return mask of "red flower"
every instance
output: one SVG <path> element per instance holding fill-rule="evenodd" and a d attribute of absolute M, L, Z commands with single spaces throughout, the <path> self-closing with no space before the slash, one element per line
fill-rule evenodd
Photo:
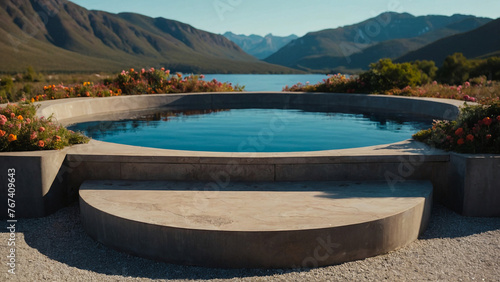
<path fill-rule="evenodd" d="M 491 125 L 491 124 L 493 121 L 491 118 L 487 117 L 483 119 L 483 124 L 487 126 Z"/>
<path fill-rule="evenodd" d="M 457 142 L 458 145 L 463 145 L 465 142 L 463 138 L 460 138 Z"/>
<path fill-rule="evenodd" d="M 459 128 L 455 131 L 455 135 L 460 136 L 464 134 L 464 132 L 463 128 Z"/>
<path fill-rule="evenodd" d="M 497 118 L 497 119 L 500 123 L 500 114 Z"/>
<path fill-rule="evenodd" d="M 486 140 L 487 138 L 488 140 L 492 138 L 492 135 L 491 134 L 487 134 L 486 136 Z"/>
<path fill-rule="evenodd" d="M 467 135 L 466 139 L 471 142 L 474 141 L 474 136 L 472 134 L 468 134 L 470 135 Z"/>
<path fill-rule="evenodd" d="M 43 148 L 45 146 L 45 142 L 41 140 L 39 140 L 37 145 L 39 146 L 37 147 Z"/>

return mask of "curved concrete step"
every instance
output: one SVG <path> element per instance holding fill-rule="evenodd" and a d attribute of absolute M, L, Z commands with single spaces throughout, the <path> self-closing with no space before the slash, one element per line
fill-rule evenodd
<path fill-rule="evenodd" d="M 89 235 L 103 244 L 122 251 L 144 257 L 173 263 L 224 268 L 269 268 L 312 267 L 336 264 L 386 253 L 414 241 L 424 229 L 430 214 L 432 187 L 430 182 L 410 181 L 391 187 L 385 182 L 333 182 L 255 183 L 219 183 L 225 188 L 219 189 L 215 183 L 125 181 L 87 181 L 80 188 L 80 208 L 84 227 Z"/>

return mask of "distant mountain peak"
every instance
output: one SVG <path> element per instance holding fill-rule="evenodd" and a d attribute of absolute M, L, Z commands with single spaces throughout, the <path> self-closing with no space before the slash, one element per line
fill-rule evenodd
<path fill-rule="evenodd" d="M 387 57 L 395 59 L 404 54 L 417 49 L 439 39 L 476 28 L 492 20 L 490 19 L 463 15 L 445 16 L 415 16 L 408 13 L 384 12 L 379 15 L 356 24 L 334 29 L 327 29 L 309 33 L 302 37 L 291 42 L 269 57 L 265 61 L 308 71 L 325 72 L 345 71 L 352 72 L 366 69 L 370 63 L 375 62 L 382 58 Z"/>
<path fill-rule="evenodd" d="M 235 43 L 246 52 L 251 55 L 259 59 L 263 59 L 274 53 L 294 39 L 299 38 L 295 35 L 291 35 L 283 37 L 279 36 L 274 36 L 271 32 L 263 37 L 258 35 L 253 34 L 248 36 L 244 35 L 237 35 L 231 32 L 225 32 L 224 36 Z"/>

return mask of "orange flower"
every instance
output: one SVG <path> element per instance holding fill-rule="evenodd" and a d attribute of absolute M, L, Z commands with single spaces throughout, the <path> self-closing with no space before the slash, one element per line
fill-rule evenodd
<path fill-rule="evenodd" d="M 8 137 L 8 141 L 11 142 L 16 141 L 17 140 L 17 136 L 13 134 L 10 134 Z"/>
<path fill-rule="evenodd" d="M 465 142 L 463 138 L 460 138 L 457 142 L 458 145 L 463 145 Z"/>
<path fill-rule="evenodd" d="M 455 131 L 455 135 L 459 136 L 463 135 L 464 131 L 463 128 L 459 128 Z"/>
<path fill-rule="evenodd" d="M 17 118 L 17 119 L 22 121 L 23 119 L 22 115 L 19 115 Z"/>
<path fill-rule="evenodd" d="M 57 142 L 61 141 L 61 137 L 56 135 L 56 136 L 53 137 L 53 139 L 56 143 Z"/>
<path fill-rule="evenodd" d="M 468 142 L 469 141 L 471 142 L 474 141 L 474 136 L 472 134 L 468 134 L 466 138 Z"/>
<path fill-rule="evenodd" d="M 6 132 L 7 131 L 0 130 L 0 137 L 1 137 L 5 136 Z"/>
<path fill-rule="evenodd" d="M 45 146 L 45 142 L 43 140 L 39 140 L 37 145 L 39 146 L 37 147 L 43 148 Z"/>
<path fill-rule="evenodd" d="M 181 78 L 182 76 L 182 74 L 178 73 L 177 74 L 178 78 Z"/>
<path fill-rule="evenodd" d="M 31 102 L 34 103 L 35 101 L 35 99 L 33 98 L 31 98 Z"/>

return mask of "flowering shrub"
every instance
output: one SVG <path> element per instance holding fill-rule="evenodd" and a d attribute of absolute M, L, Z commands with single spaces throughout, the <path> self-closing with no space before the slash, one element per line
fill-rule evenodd
<path fill-rule="evenodd" d="M 132 69 L 125 71 L 125 70 L 110 84 L 122 90 L 124 94 L 145 94 L 168 93 L 208 92 L 225 92 L 240 91 L 244 88 L 237 86 L 233 87 L 231 83 L 223 83 L 216 80 L 208 81 L 203 81 L 204 75 L 199 76 L 195 75 L 183 76 L 181 73 L 171 74 L 170 70 L 152 68 L 148 70 L 143 69 L 139 72 Z"/>
<path fill-rule="evenodd" d="M 463 153 L 483 153 L 500 154 L 500 102 L 497 101 L 487 105 L 465 105 L 462 109 L 459 118 L 455 121 L 435 121 L 432 128 L 427 130 L 421 131 L 413 136 L 414 139 L 423 142 L 441 149 Z"/>
<path fill-rule="evenodd" d="M 35 95 L 31 100 L 31 102 L 55 99 L 78 97 L 105 97 L 125 95 L 150 94 L 157 94 L 199 92 L 223 92 L 242 91 L 245 87 L 234 86 L 230 83 L 223 83 L 216 80 L 208 81 L 203 81 L 204 75 L 194 75 L 184 76 L 180 73 L 172 74 L 169 70 L 152 68 L 147 70 L 136 71 L 132 68 L 117 75 L 115 79 L 110 80 L 99 83 L 87 82 L 66 86 L 62 84 L 58 85 L 49 85 L 43 87 L 43 93 Z"/>
<path fill-rule="evenodd" d="M 53 122 L 51 117 L 47 118 L 40 118 L 36 117 L 36 107 L 31 103 L 22 102 L 18 105 L 9 103 L 6 107 L 0 108 L 0 152 L 19 151 L 29 151 L 46 150 L 61 149 L 69 145 L 86 143 L 90 140 L 81 134 L 70 131 L 63 127 Z"/>
<path fill-rule="evenodd" d="M 321 82 L 312 85 L 308 83 L 306 84 L 299 83 L 290 87 L 288 86 L 284 87 L 282 91 L 303 92 L 320 92 L 343 93 L 363 93 L 365 90 L 365 83 L 358 77 L 353 76 L 349 77 L 345 75 L 339 74 L 330 75 L 325 79 Z"/>
<path fill-rule="evenodd" d="M 402 96 L 425 97 L 454 99 L 463 100 L 467 102 L 477 102 L 483 104 L 487 104 L 500 100 L 500 82 L 496 81 L 489 81 L 484 77 L 479 77 L 466 82 L 462 85 L 456 86 L 445 85 L 435 82 L 419 86 L 407 86 L 403 88 L 394 88 L 381 94 Z M 369 88 L 369 83 L 364 82 L 361 77 L 352 76 L 348 78 L 344 75 L 339 74 L 328 77 L 321 82 L 313 85 L 299 83 L 290 87 L 286 86 L 283 91 L 321 92 L 342 93 L 369 93 L 380 94 Z"/>
<path fill-rule="evenodd" d="M 499 100 L 500 96 L 500 82 L 496 81 L 488 81 L 483 77 L 482 77 L 473 79 L 458 86 L 452 86 L 440 84 L 436 82 L 420 86 L 412 87 L 408 86 L 402 89 L 393 89 L 385 93 L 389 95 L 408 96 L 423 97 L 442 98 L 463 100 L 467 102 L 477 102 L 483 104 L 488 104 Z"/>

